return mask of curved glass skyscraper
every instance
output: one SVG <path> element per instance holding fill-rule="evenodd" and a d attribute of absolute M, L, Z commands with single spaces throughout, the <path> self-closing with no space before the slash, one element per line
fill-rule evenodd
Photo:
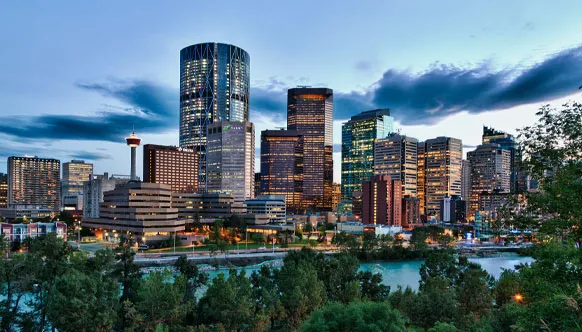
<path fill-rule="evenodd" d="M 199 155 L 199 189 L 206 189 L 206 157 L 207 125 L 217 122 L 222 121 L 247 122 L 249 115 L 250 58 L 247 52 L 240 48 L 232 45 L 217 43 L 204 43 L 188 46 L 180 51 L 180 147 L 196 149 Z"/>

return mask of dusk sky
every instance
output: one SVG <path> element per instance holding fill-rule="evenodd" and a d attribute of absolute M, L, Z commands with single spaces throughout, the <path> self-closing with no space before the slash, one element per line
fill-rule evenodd
<path fill-rule="evenodd" d="M 25 154 L 57 158 L 64 162 L 73 158 L 95 163 L 95 173 L 129 174 L 129 151 L 123 140 L 135 124 L 136 133 L 147 143 L 178 145 L 179 89 L 179 50 L 186 46 L 202 42 L 230 43 L 245 49 L 251 56 L 250 120 L 256 124 L 258 149 L 260 130 L 286 126 L 286 90 L 297 85 L 325 86 L 334 90 L 334 179 L 339 183 L 341 126 L 351 115 L 374 108 L 390 108 L 400 132 L 422 140 L 438 136 L 462 138 L 466 152 L 479 143 L 483 124 L 515 134 L 515 129 L 533 123 L 538 107 L 547 103 L 558 105 L 568 100 L 582 101 L 582 37 L 582 1 L 310 1 L 19 1 L 5 2 L 0 13 L 0 172 L 6 172 L 6 156 Z M 141 147 L 138 151 L 138 175 L 141 175 Z"/>

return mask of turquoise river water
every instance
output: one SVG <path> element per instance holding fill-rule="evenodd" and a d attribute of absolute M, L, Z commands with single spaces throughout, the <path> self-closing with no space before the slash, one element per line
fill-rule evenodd
<path fill-rule="evenodd" d="M 408 286 L 416 290 L 419 284 L 419 273 L 420 267 L 423 262 L 422 260 L 415 260 L 411 261 L 375 262 L 361 263 L 360 270 L 370 271 L 374 273 L 379 273 L 382 275 L 384 284 L 390 286 L 393 291 L 399 285 L 404 288 Z M 516 265 L 524 263 L 530 263 L 534 260 L 530 257 L 514 255 L 502 255 L 504 256 L 472 258 L 468 259 L 472 262 L 480 264 L 489 274 L 498 279 L 504 269 L 514 269 Z M 261 264 L 237 268 L 237 270 L 245 270 L 248 276 L 254 271 L 259 270 L 262 265 L 267 264 L 277 268 L 283 264 L 281 260 L 262 262 Z M 220 273 L 228 274 L 228 269 L 222 268 L 207 271 L 212 279 Z"/>

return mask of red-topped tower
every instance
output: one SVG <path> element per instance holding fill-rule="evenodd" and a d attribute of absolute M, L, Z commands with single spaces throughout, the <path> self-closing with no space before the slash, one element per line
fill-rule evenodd
<path fill-rule="evenodd" d="M 129 137 L 126 137 L 126 140 L 127 144 L 131 149 L 131 166 L 130 181 L 137 181 L 136 172 L 136 150 L 139 145 L 140 145 L 141 140 L 142 139 L 136 136 L 134 131 L 133 130 Z"/>

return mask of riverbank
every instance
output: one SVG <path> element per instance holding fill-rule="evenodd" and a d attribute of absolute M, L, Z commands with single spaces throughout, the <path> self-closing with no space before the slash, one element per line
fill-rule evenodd
<path fill-rule="evenodd" d="M 171 253 L 138 255 L 135 259 L 135 263 L 141 267 L 157 267 L 173 265 L 181 255 L 187 255 L 188 261 L 197 264 L 203 264 L 217 266 L 226 266 L 243 267 L 255 265 L 268 261 L 279 259 L 283 259 L 289 250 L 298 250 L 298 248 L 291 248 L 287 249 L 277 249 L 273 252 L 269 251 L 232 253 L 215 255 L 194 255 L 187 253 Z M 501 257 L 515 255 L 524 256 L 524 248 L 515 247 L 474 247 L 470 248 L 456 248 L 457 253 L 465 257 L 476 258 Z M 399 253 L 395 256 L 389 256 L 382 258 L 376 257 L 371 255 L 369 259 L 360 258 L 361 263 L 380 262 L 403 262 L 424 259 L 427 254 L 440 249 L 432 249 L 425 252 L 415 252 L 409 249 L 403 248 L 407 253 Z M 337 250 L 331 250 L 328 248 L 322 252 L 327 255 L 332 255 L 338 252 Z"/>
<path fill-rule="evenodd" d="M 283 259 L 287 252 L 265 252 L 263 253 L 256 253 L 234 254 L 210 256 L 188 256 L 188 261 L 198 265 L 199 264 L 203 264 L 217 266 L 231 266 L 242 267 L 259 264 L 269 260 Z M 174 265 L 177 260 L 180 256 L 180 254 L 171 255 L 156 257 L 135 257 L 134 263 L 140 267 L 154 267 Z"/>

